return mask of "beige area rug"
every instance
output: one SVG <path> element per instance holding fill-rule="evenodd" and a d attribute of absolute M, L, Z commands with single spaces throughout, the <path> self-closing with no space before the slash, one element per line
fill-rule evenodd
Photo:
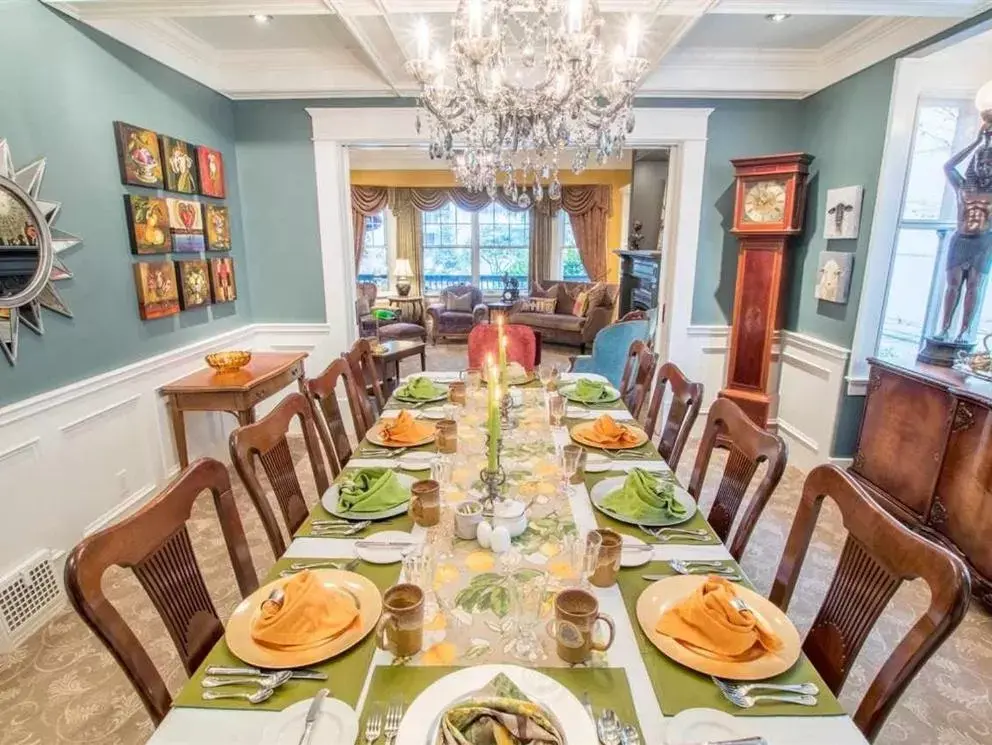
<path fill-rule="evenodd" d="M 134 745 L 147 741 L 153 728 L 135 692 L 110 656 L 67 605 L 66 610 L 12 653 L 0 656 L 0 745 L 64 745 L 75 743 Z M 975 604 L 958 630 L 913 682 L 876 741 L 882 745 L 905 743 L 936 745 L 975 745 L 992 743 L 992 618 Z M 852 714 L 877 669 L 929 601 L 926 585 L 911 584 L 900 589 L 867 641 L 841 699 Z M 115 569 L 105 577 L 105 590 L 144 643 L 174 693 L 186 679 L 162 623 L 131 573 Z M 802 486 L 803 473 L 790 468 L 758 525 L 742 564 L 762 592 L 769 591 Z M 789 613 L 803 632 L 808 627 L 833 574 L 845 533 L 836 510 L 827 504 L 816 533 Z M 194 546 L 221 617 L 226 618 L 240 598 L 209 497 L 203 496 L 195 508 L 190 528 Z M 274 560 L 254 509 L 232 473 L 239 505 L 258 574 L 263 575 Z M 464 366 L 465 346 L 452 344 L 428 348 L 429 370 L 457 370 Z M 687 481 L 694 455 L 692 445 L 684 456 L 679 475 Z M 545 361 L 563 360 L 572 352 L 545 348 Z M 419 370 L 413 360 L 405 361 L 403 373 Z M 300 467 L 301 481 L 312 486 L 312 477 Z M 706 511 L 713 497 L 705 494 L 701 504 Z M 718 473 L 721 465 L 716 461 L 711 472 Z M 293 448 L 302 457 L 301 442 Z"/>

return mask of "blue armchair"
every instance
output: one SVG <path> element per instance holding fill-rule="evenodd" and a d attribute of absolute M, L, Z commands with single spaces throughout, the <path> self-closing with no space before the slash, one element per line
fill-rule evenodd
<path fill-rule="evenodd" d="M 592 354 L 573 357 L 570 371 L 580 373 L 595 373 L 605 376 L 613 386 L 619 387 L 630 347 L 633 342 L 638 340 L 650 342 L 649 337 L 654 326 L 649 319 L 645 319 L 612 324 L 600 330 L 594 338 Z"/>

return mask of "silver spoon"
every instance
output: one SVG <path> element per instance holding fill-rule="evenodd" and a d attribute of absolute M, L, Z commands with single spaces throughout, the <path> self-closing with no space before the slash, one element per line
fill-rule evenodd
<path fill-rule="evenodd" d="M 209 676 L 202 679 L 201 684 L 203 688 L 213 688 L 231 685 L 255 685 L 261 688 L 275 689 L 290 680 L 293 674 L 291 670 L 283 670 L 261 676 L 253 677 L 219 677 Z"/>
<path fill-rule="evenodd" d="M 223 693 L 211 690 L 202 691 L 202 699 L 207 700 L 230 699 L 242 699 L 247 701 L 252 704 L 259 704 L 269 699 L 273 695 L 274 690 L 270 688 L 262 688 L 252 693 Z"/>

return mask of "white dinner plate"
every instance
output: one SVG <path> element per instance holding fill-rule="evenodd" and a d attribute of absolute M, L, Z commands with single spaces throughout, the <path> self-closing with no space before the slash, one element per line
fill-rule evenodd
<path fill-rule="evenodd" d="M 653 556 L 653 551 L 644 548 L 628 550 L 628 547 L 643 547 L 648 545 L 642 540 L 636 537 L 624 534 L 622 537 L 621 567 L 637 567 L 646 564 L 652 560 Z"/>
<path fill-rule="evenodd" d="M 431 420 L 440 420 L 445 418 L 445 415 L 443 407 L 432 407 L 423 409 L 420 413 L 423 418 Z"/>
<path fill-rule="evenodd" d="M 407 511 L 409 500 L 409 495 L 406 501 L 389 509 L 371 513 L 356 511 L 342 511 L 338 509 L 339 488 L 337 483 L 333 483 L 320 499 L 324 508 L 334 516 L 351 520 L 382 520 L 401 514 Z M 400 484 L 408 492 L 417 479 L 407 474 L 396 473 L 396 477 Z"/>
<path fill-rule="evenodd" d="M 415 471 L 430 470 L 433 460 L 437 457 L 435 453 L 424 451 L 411 451 L 395 459 L 402 469 Z"/>
<path fill-rule="evenodd" d="M 685 507 L 685 514 L 681 516 L 674 516 L 638 519 L 631 518 L 612 511 L 603 507 L 600 503 L 607 495 L 623 486 L 627 476 L 619 476 L 604 479 L 594 486 L 590 495 L 590 500 L 595 508 L 613 519 L 630 524 L 638 524 L 653 527 L 660 527 L 681 524 L 692 518 L 697 508 L 696 503 L 688 493 L 676 484 L 674 490 L 675 499 Z"/>
<path fill-rule="evenodd" d="M 401 723 L 394 745 L 424 745 L 429 742 L 441 714 L 453 703 L 464 697 L 465 693 L 481 689 L 500 673 L 507 675 L 529 699 L 543 707 L 563 726 L 563 735 L 568 745 L 584 745 L 598 742 L 594 725 L 579 700 L 563 686 L 552 679 L 534 670 L 512 665 L 483 665 L 459 670 L 440 679 L 423 691 L 409 707 Z"/>
<path fill-rule="evenodd" d="M 353 743 L 359 735 L 359 720 L 355 711 L 341 700 L 326 698 L 322 702 L 317 720 L 314 727 L 313 742 L 340 743 Z M 267 718 L 268 724 L 265 728 L 260 743 L 267 745 L 298 745 L 305 726 L 305 720 L 313 699 L 305 699 Z"/>
<path fill-rule="evenodd" d="M 612 468 L 612 462 L 610 458 L 602 454 L 587 452 L 585 468 L 586 472 L 595 473 L 606 472 Z"/>
<path fill-rule="evenodd" d="M 682 745 L 724 740 L 753 736 L 756 733 L 740 720 L 729 714 L 714 709 L 704 708 L 686 709 L 672 718 L 666 720 L 665 741 L 666 745 Z"/>
<path fill-rule="evenodd" d="M 367 562 L 375 564 L 390 564 L 400 562 L 407 553 L 416 546 L 401 547 L 363 547 L 357 543 L 355 549 L 357 556 Z M 414 539 L 410 532 L 399 531 L 385 531 L 376 533 L 361 539 L 362 541 L 388 543 L 393 542 L 413 543 Z"/>

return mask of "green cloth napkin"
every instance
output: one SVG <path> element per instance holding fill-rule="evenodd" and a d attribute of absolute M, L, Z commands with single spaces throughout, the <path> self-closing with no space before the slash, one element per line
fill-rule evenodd
<path fill-rule="evenodd" d="M 396 312 L 391 310 L 385 309 L 372 309 L 372 315 L 379 320 L 385 320 L 387 321 L 396 319 L 398 317 Z"/>
<path fill-rule="evenodd" d="M 686 509 L 675 497 L 675 490 L 673 481 L 661 475 L 654 474 L 639 468 L 634 468 L 629 473 L 622 487 L 608 494 L 600 503 L 603 507 L 615 513 L 635 519 L 645 519 L 660 515 L 664 517 L 685 515 Z"/>
<path fill-rule="evenodd" d="M 472 745 L 476 743 L 503 742 L 496 736 L 496 731 L 503 730 L 511 735 L 513 745 L 539 745 L 543 743 L 562 744 L 563 738 L 543 708 L 533 702 L 505 675 L 501 673 L 467 700 L 446 711 L 442 718 L 437 745 Z"/>
<path fill-rule="evenodd" d="M 344 512 L 359 512 L 374 513 L 389 509 L 409 500 L 409 491 L 399 482 L 394 471 L 383 467 L 363 468 L 347 479 L 343 479 L 339 484 L 338 509 Z"/>
<path fill-rule="evenodd" d="M 409 380 L 407 384 L 399 388 L 394 394 L 398 397 L 422 400 L 429 400 L 441 395 L 444 391 L 436 386 L 428 377 L 419 376 Z"/>
<path fill-rule="evenodd" d="M 607 388 L 606 383 L 589 379 L 581 378 L 575 384 L 571 392 L 571 397 L 585 403 L 595 403 L 611 396 Z"/>

